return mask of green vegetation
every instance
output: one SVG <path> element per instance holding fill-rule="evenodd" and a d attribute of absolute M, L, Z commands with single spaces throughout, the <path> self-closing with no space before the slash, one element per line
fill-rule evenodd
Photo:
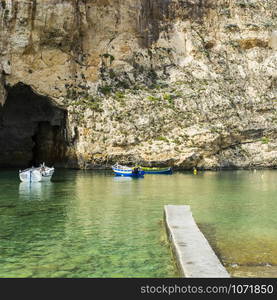
<path fill-rule="evenodd" d="M 262 144 L 268 144 L 270 141 L 271 140 L 267 137 L 263 137 L 261 140 Z"/>
<path fill-rule="evenodd" d="M 211 133 L 220 134 L 221 133 L 221 129 L 216 127 L 211 127 L 210 130 Z"/>
<path fill-rule="evenodd" d="M 159 97 L 151 96 L 151 95 L 147 97 L 147 100 L 154 102 L 156 101 L 160 101 L 160 98 Z"/>
<path fill-rule="evenodd" d="M 92 96 L 88 96 L 88 97 L 79 98 L 79 100 L 78 100 L 73 103 L 75 107 L 76 106 L 80 106 L 85 108 L 89 108 L 96 111 L 100 112 L 102 111 L 101 106 L 101 99 L 97 97 Z"/>
<path fill-rule="evenodd" d="M 164 100 L 170 102 L 168 103 L 173 104 L 174 102 L 174 100 L 175 96 L 171 94 L 164 94 L 163 97 Z"/>
<path fill-rule="evenodd" d="M 77 107 L 88 108 L 89 108 L 96 111 L 102 111 L 101 106 L 101 98 L 96 96 L 91 95 L 86 91 L 79 91 L 73 88 L 68 88 L 67 91 L 66 99 L 67 103 Z"/>
<path fill-rule="evenodd" d="M 110 94 L 112 91 L 112 87 L 108 85 L 106 85 L 98 87 L 98 91 L 102 94 L 106 96 Z"/>
<path fill-rule="evenodd" d="M 182 98 L 183 96 L 183 92 L 181 91 L 176 91 L 175 94 L 176 98 Z"/>
<path fill-rule="evenodd" d="M 115 98 L 115 99 L 119 100 L 123 100 L 125 98 L 125 94 L 119 91 L 118 91 L 114 94 Z"/>
<path fill-rule="evenodd" d="M 163 97 L 164 100 L 171 102 L 173 98 L 172 99 L 172 95 L 168 94 L 164 94 Z"/>
<path fill-rule="evenodd" d="M 162 136 L 160 136 L 155 139 L 158 141 L 160 141 L 169 142 L 169 141 L 166 137 Z"/>
<path fill-rule="evenodd" d="M 174 141 L 173 139 L 173 143 L 178 144 L 176 145 L 181 145 L 182 143 L 179 139 L 175 139 Z"/>

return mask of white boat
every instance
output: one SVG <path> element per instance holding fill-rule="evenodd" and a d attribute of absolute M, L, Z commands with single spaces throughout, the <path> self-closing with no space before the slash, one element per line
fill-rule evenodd
<path fill-rule="evenodd" d="M 20 169 L 19 174 L 20 180 L 23 182 L 33 182 L 50 181 L 52 176 L 54 172 L 54 167 L 50 168 L 50 167 L 45 166 L 44 162 L 43 164 L 36 168 L 36 167 L 29 168 L 22 171 Z"/>

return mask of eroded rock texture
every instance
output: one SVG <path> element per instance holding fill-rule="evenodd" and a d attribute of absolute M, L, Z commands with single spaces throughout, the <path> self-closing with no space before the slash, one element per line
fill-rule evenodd
<path fill-rule="evenodd" d="M 209 169 L 224 168 L 277 167 L 276 121 L 277 69 L 277 2 L 273 0 L 156 0 L 45 0 L 21 1 L 1 0 L 0 8 L 0 103 L 4 104 L 0 111 L 1 148 L 0 166 L 12 160 L 14 165 L 26 165 L 44 159 L 50 163 L 71 167 L 85 168 L 106 167 L 115 162 L 154 165 L 172 165 L 178 168 L 190 169 L 194 166 Z M 45 99 L 45 111 L 52 111 L 52 115 L 36 114 Z"/>

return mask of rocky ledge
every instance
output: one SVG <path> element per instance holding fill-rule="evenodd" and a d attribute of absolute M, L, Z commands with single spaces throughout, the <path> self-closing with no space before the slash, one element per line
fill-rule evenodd
<path fill-rule="evenodd" d="M 275 168 L 277 164 L 277 2 L 273 0 L 185 0 L 120 0 L 116 1 L 102 0 L 24 0 L 0 0 L 0 166 L 25 165 L 43 160 L 57 166 L 80 168 L 105 168 L 116 162 L 125 164 L 170 165 L 178 169 L 189 169 L 195 166 L 205 169 L 232 168 Z"/>

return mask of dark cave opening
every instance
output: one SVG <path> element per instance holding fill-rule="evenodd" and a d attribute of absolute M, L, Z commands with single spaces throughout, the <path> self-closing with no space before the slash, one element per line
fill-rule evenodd
<path fill-rule="evenodd" d="M 7 88 L 7 99 L 2 108 L 0 105 L 0 167 L 26 167 L 32 165 L 36 166 L 43 162 L 50 166 L 54 165 L 59 167 L 64 165 L 66 160 L 67 140 L 66 128 L 67 118 L 67 111 L 57 106 L 47 97 L 35 93 L 30 86 L 19 83 L 14 86 Z"/>

